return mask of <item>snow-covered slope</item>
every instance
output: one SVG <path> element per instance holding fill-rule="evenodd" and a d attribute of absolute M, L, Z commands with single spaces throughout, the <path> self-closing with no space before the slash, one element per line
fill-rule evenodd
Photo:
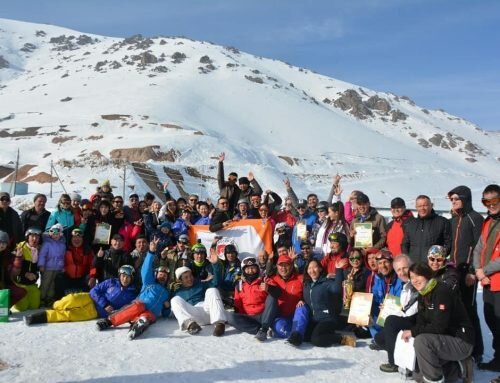
<path fill-rule="evenodd" d="M 396 194 L 410 200 L 422 192 L 434 197 L 438 206 L 446 208 L 445 193 L 458 184 L 469 184 L 477 195 L 487 183 L 498 181 L 500 139 L 498 134 L 483 131 L 468 122 L 439 110 L 431 111 L 420 108 L 408 98 L 362 88 L 277 61 L 258 57 L 206 42 L 170 37 L 146 38 L 135 36 L 125 39 L 88 35 L 58 27 L 0 19 L 0 135 L 2 144 L 0 166 L 15 160 L 17 149 L 21 151 L 21 165 L 30 165 L 22 175 L 30 180 L 48 179 L 38 173 L 49 173 L 52 160 L 67 189 L 90 194 L 95 187 L 89 180 L 109 178 L 116 187 L 122 184 L 123 162 L 148 162 L 160 181 L 173 180 L 179 188 L 173 193 L 196 192 L 203 196 L 217 197 L 215 177 L 218 152 L 226 152 L 226 170 L 245 174 L 251 170 L 263 187 L 283 193 L 282 179 L 287 175 L 300 196 L 315 190 L 325 199 L 333 174 L 345 174 L 344 190 L 361 189 L 367 192 L 375 205 L 385 206 Z M 143 193 L 148 185 L 129 167 L 126 184 Z M 48 185 L 32 181 L 31 191 L 47 191 Z M 137 149 L 126 152 L 114 149 Z"/>

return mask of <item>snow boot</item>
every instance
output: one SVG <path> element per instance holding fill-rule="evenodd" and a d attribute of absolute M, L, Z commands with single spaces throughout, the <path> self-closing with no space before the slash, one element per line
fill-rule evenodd
<path fill-rule="evenodd" d="M 395 373 L 399 371 L 399 370 L 398 366 L 390 363 L 380 364 L 379 368 L 382 372 L 391 373 Z"/>
<path fill-rule="evenodd" d="M 36 313 L 29 315 L 24 316 L 24 321 L 27 326 L 38 324 L 47 323 L 47 316 L 46 311 L 41 311 L 43 312 Z"/>
<path fill-rule="evenodd" d="M 217 322 L 214 327 L 213 336 L 220 337 L 224 335 L 225 331 L 225 324 L 222 322 Z"/>
<path fill-rule="evenodd" d="M 138 337 L 149 327 L 150 323 L 147 319 L 140 317 L 131 327 L 128 334 L 129 339 L 132 340 Z"/>
<path fill-rule="evenodd" d="M 259 342 L 264 342 L 267 338 L 267 330 L 260 328 L 255 336 L 254 336 L 256 340 L 261 341 Z"/>
<path fill-rule="evenodd" d="M 96 327 L 98 331 L 102 331 L 108 329 L 112 325 L 110 320 L 107 318 L 103 318 L 96 321 Z"/>
<path fill-rule="evenodd" d="M 287 338 L 287 343 L 296 347 L 300 346 L 302 342 L 302 337 L 300 333 L 296 331 L 292 331 L 288 339 Z"/>

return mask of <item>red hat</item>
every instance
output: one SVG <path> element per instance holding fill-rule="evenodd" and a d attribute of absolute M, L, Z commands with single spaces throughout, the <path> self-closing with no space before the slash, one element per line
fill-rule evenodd
<path fill-rule="evenodd" d="M 282 263 L 290 263 L 290 264 L 292 263 L 292 259 L 289 256 L 285 255 L 281 255 L 278 259 L 277 263 L 278 265 Z"/>

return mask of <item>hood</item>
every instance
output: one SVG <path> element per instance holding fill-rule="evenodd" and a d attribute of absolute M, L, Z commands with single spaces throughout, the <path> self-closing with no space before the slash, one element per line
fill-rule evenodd
<path fill-rule="evenodd" d="M 457 194 L 459 198 L 462 202 L 463 204 L 463 208 L 461 209 L 463 214 L 466 214 L 472 211 L 472 197 L 470 188 L 466 186 L 461 185 L 456 187 L 447 193 L 449 198 L 452 194 Z"/>

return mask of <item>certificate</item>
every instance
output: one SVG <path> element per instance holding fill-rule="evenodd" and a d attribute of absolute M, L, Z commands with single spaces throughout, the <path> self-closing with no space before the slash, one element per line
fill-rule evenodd
<path fill-rule="evenodd" d="M 352 296 L 349 313 L 348 319 L 348 323 L 354 324 L 362 326 L 368 326 L 370 321 L 370 316 L 372 304 L 373 297 L 373 293 L 367 293 L 355 292 Z"/>
<path fill-rule="evenodd" d="M 385 323 L 386 318 L 391 315 L 401 316 L 402 312 L 401 310 L 402 308 L 400 302 L 400 298 L 393 295 L 387 294 L 384 300 L 383 304 L 383 308 L 380 312 L 376 324 L 383 327 Z"/>
<path fill-rule="evenodd" d="M 96 228 L 93 243 L 94 244 L 108 245 L 110 241 L 111 231 L 111 225 L 106 223 L 98 223 L 100 224 L 96 224 Z"/>
<path fill-rule="evenodd" d="M 355 235 L 355 239 L 354 248 L 369 248 L 373 246 L 373 230 L 371 222 L 366 222 L 362 223 L 354 223 L 354 229 L 356 233 Z"/>
<path fill-rule="evenodd" d="M 302 221 L 301 221 L 296 224 L 296 231 L 297 239 L 304 241 L 307 240 L 307 225 Z"/>
<path fill-rule="evenodd" d="M 415 368 L 416 356 L 414 348 L 414 337 L 409 338 L 409 342 L 405 342 L 402 338 L 403 331 L 400 331 L 397 336 L 395 345 L 394 356 L 394 360 L 396 365 L 402 368 L 405 368 L 414 372 Z"/>

